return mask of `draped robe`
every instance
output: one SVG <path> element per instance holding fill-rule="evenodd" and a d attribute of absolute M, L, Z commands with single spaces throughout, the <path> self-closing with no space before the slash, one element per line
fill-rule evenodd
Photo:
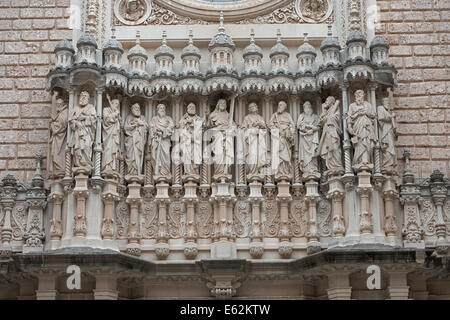
<path fill-rule="evenodd" d="M 65 167 L 65 145 L 67 134 L 68 110 L 66 105 L 64 108 L 57 110 L 57 114 L 52 120 L 50 127 L 50 140 L 49 142 L 51 151 L 49 157 L 51 158 L 49 162 L 49 171 L 54 174 L 63 174 Z"/>
<path fill-rule="evenodd" d="M 74 160 L 74 167 L 93 167 L 92 158 L 92 148 L 93 146 L 96 128 L 96 110 L 92 104 L 87 104 L 86 106 L 82 107 L 78 105 L 74 109 L 69 120 L 72 131 L 71 142 L 70 146 L 73 148 Z"/>
<path fill-rule="evenodd" d="M 288 112 L 284 112 L 280 114 L 276 111 L 272 116 L 268 125 L 272 134 L 272 168 L 276 170 L 276 176 L 278 177 L 282 176 L 291 177 L 292 173 L 292 164 L 291 160 L 292 156 L 292 146 L 294 141 L 295 127 L 294 121 Z"/>
<path fill-rule="evenodd" d="M 300 132 L 299 147 L 299 158 L 301 165 L 303 173 L 314 173 L 318 172 L 317 163 L 315 157 L 316 153 L 319 143 L 319 120 L 318 116 L 314 114 L 308 115 L 301 113 L 298 119 L 297 126 Z"/>
<path fill-rule="evenodd" d="M 325 160 L 325 164 L 328 170 L 343 170 L 342 161 L 342 155 L 340 142 L 342 133 L 341 121 L 340 112 L 337 104 L 335 103 L 334 105 L 330 106 L 328 110 L 324 111 L 321 117 L 321 123 L 323 128 L 322 135 L 318 150 L 318 154 Z"/>
<path fill-rule="evenodd" d="M 348 131 L 353 137 L 351 138 L 354 148 L 353 166 L 358 167 L 362 165 L 368 165 L 372 164 L 372 154 L 376 139 L 373 121 L 375 117 L 371 104 L 367 102 L 363 102 L 363 104 L 358 106 L 357 102 L 350 104 L 348 116 Z"/>
<path fill-rule="evenodd" d="M 386 110 L 384 106 L 378 106 L 378 117 L 381 129 L 381 134 L 380 139 L 383 156 L 383 159 L 381 167 L 385 170 L 392 170 L 396 164 L 395 143 L 395 131 L 394 120 L 391 113 Z"/>
<path fill-rule="evenodd" d="M 191 174 L 198 174 L 198 170 L 199 166 L 202 162 L 202 138 L 204 121 L 205 120 L 197 115 L 189 115 L 187 112 L 180 121 L 180 138 L 181 160 L 184 166 L 184 173 L 188 175 Z"/>
<path fill-rule="evenodd" d="M 150 123 L 151 151 L 152 163 L 154 170 L 154 175 L 165 176 L 169 176 L 171 173 L 171 155 L 170 151 L 171 145 L 171 138 L 173 133 L 174 127 L 174 122 L 169 116 L 165 116 L 161 117 L 158 115 L 153 117 Z"/>
<path fill-rule="evenodd" d="M 127 166 L 127 175 L 137 175 L 141 174 L 143 164 L 145 141 L 145 137 L 147 129 L 147 125 L 145 121 L 143 116 L 137 117 L 133 114 L 129 114 L 126 119 L 124 127 L 125 139 L 125 148 L 126 152 L 125 159 Z"/>
<path fill-rule="evenodd" d="M 115 109 L 111 107 L 106 107 L 103 111 L 103 134 L 102 132 L 103 140 L 103 148 L 102 167 L 102 171 L 107 172 L 113 172 L 117 171 L 117 163 L 120 153 L 120 111 Z"/>
<path fill-rule="evenodd" d="M 261 173 L 261 170 L 267 163 L 266 126 L 263 118 L 258 114 L 249 114 L 244 119 L 241 126 L 243 130 L 244 146 L 244 156 L 248 175 L 257 175 Z"/>
<path fill-rule="evenodd" d="M 233 122 L 230 127 L 230 121 L 228 112 L 216 109 L 209 115 L 209 121 L 213 131 L 213 138 L 212 145 L 214 169 L 214 175 L 228 175 L 230 165 L 233 164 L 234 158 L 234 138 L 232 130 L 235 125 Z"/>

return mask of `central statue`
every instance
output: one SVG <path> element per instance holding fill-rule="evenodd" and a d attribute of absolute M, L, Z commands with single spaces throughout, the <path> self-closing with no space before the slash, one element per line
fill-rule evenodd
<path fill-rule="evenodd" d="M 125 139 L 125 146 L 126 152 L 125 159 L 127 166 L 127 174 L 136 176 L 140 175 L 143 165 L 145 138 L 147 130 L 147 125 L 144 118 L 141 114 L 140 107 L 138 103 L 132 104 L 131 110 L 132 112 L 127 116 L 124 127 Z"/>
<path fill-rule="evenodd" d="M 214 174 L 216 178 L 225 177 L 230 174 L 229 170 L 234 160 L 234 137 L 233 130 L 236 126 L 232 119 L 232 114 L 229 114 L 227 110 L 227 103 L 225 99 L 219 99 L 213 112 L 209 116 L 208 121 L 210 126 L 213 130 L 212 145 L 214 169 Z M 233 110 L 234 104 L 234 100 L 233 98 L 231 111 Z"/>
<path fill-rule="evenodd" d="M 174 131 L 174 122 L 170 117 L 166 115 L 166 108 L 164 104 L 159 104 L 157 107 L 157 115 L 153 117 L 150 123 L 150 136 L 152 165 L 154 169 L 154 174 L 157 176 L 171 176 L 171 138 Z"/>

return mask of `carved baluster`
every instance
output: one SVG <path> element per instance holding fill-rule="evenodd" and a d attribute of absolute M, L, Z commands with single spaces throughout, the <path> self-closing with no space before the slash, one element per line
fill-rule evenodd
<path fill-rule="evenodd" d="M 12 235 L 11 217 L 13 208 L 14 208 L 17 195 L 17 182 L 15 177 L 9 174 L 2 179 L 3 185 L 0 189 L 0 203 L 2 204 L 4 212 L 3 224 L 1 230 L 1 237 L 2 245 L 0 249 L 0 258 L 9 258 L 12 254 L 12 249 L 11 245 Z"/>
<path fill-rule="evenodd" d="M 344 153 L 344 165 L 345 171 L 344 178 L 344 182 L 347 183 L 346 179 L 347 181 L 353 181 L 354 177 L 352 168 L 351 155 L 351 143 L 348 131 L 347 130 L 348 105 L 348 83 L 344 83 L 341 87 L 342 93 L 343 115 L 342 119 L 343 121 L 343 125 L 344 141 L 343 145 Z"/>

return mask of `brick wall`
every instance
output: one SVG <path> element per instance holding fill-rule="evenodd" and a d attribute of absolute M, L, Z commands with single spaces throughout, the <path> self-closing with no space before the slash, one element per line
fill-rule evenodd
<path fill-rule="evenodd" d="M 398 70 L 398 88 L 394 91 L 397 103 L 396 110 L 399 136 L 397 143 L 399 154 L 406 147 L 411 150 L 412 168 L 416 176 L 425 178 L 429 176 L 433 169 L 437 168 L 443 172 L 446 176 L 450 176 L 450 109 L 448 105 L 448 96 L 450 89 L 450 0 L 377 0 L 381 13 L 381 22 L 376 33 L 385 36 L 391 44 L 390 53 L 392 61 Z"/>
<path fill-rule="evenodd" d="M 47 73 L 54 64 L 54 47 L 59 40 L 72 37 L 72 30 L 68 30 L 69 0 L 0 0 L 0 179 L 9 171 L 22 181 L 30 181 L 35 167 L 34 155 L 39 151 L 47 152 L 47 147 L 50 112 L 50 94 L 45 90 Z"/>

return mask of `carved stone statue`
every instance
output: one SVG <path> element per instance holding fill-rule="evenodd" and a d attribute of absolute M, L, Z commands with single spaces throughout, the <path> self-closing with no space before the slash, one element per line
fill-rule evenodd
<path fill-rule="evenodd" d="M 65 146 L 67 131 L 68 114 L 68 110 L 67 105 L 62 98 L 56 98 L 56 115 L 52 119 L 50 126 L 50 137 L 49 144 L 50 148 L 49 157 L 49 172 L 56 176 L 60 175 L 64 175 L 65 161 Z"/>
<path fill-rule="evenodd" d="M 213 130 L 213 138 L 212 145 L 214 169 L 214 175 L 218 177 L 221 176 L 229 176 L 229 169 L 234 160 L 234 142 L 232 129 L 235 128 L 235 124 L 232 120 L 231 115 L 226 111 L 227 104 L 225 99 L 220 99 L 217 103 L 215 110 L 209 115 L 208 121 L 209 125 Z"/>
<path fill-rule="evenodd" d="M 142 17 L 144 15 L 145 11 L 145 5 L 139 0 L 126 0 L 124 4 L 122 4 L 121 13 L 122 16 L 127 20 L 132 21 L 136 21 Z"/>
<path fill-rule="evenodd" d="M 248 105 L 249 114 L 244 119 L 241 125 L 241 129 L 243 130 L 244 146 L 244 153 L 247 172 L 250 180 L 252 175 L 253 176 L 262 174 L 262 168 L 267 165 L 267 156 L 266 133 L 267 126 L 262 116 L 258 114 L 258 105 L 253 102 Z"/>
<path fill-rule="evenodd" d="M 294 143 L 295 128 L 295 124 L 290 114 L 286 111 L 287 105 L 285 101 L 280 101 L 278 104 L 278 108 L 277 112 L 273 114 L 268 125 L 269 128 L 272 134 L 272 168 L 276 168 L 275 177 L 289 179 L 292 175 L 292 147 Z"/>
<path fill-rule="evenodd" d="M 146 139 L 147 125 L 143 116 L 142 117 L 139 103 L 134 103 L 131 108 L 131 113 L 127 116 L 124 127 L 125 141 L 124 139 L 126 153 L 125 160 L 127 167 L 127 175 L 140 175 L 143 166 L 144 148 Z"/>
<path fill-rule="evenodd" d="M 187 112 L 180 121 L 180 138 L 181 160 L 184 166 L 184 174 L 191 175 L 199 174 L 198 170 L 199 166 L 202 162 L 202 136 L 205 123 L 204 119 L 197 115 L 196 114 L 196 105 L 193 103 L 189 103 L 187 107 Z"/>
<path fill-rule="evenodd" d="M 69 121 L 72 132 L 70 147 L 72 148 L 72 152 L 74 156 L 74 167 L 85 167 L 92 168 L 92 148 L 93 146 L 96 128 L 96 111 L 94 105 L 90 104 L 89 101 L 90 96 L 87 91 L 83 91 L 80 95 L 78 105 L 76 105 L 70 117 Z"/>
<path fill-rule="evenodd" d="M 378 107 L 377 113 L 380 126 L 380 138 L 382 154 L 382 162 L 381 167 L 382 171 L 387 172 L 392 172 L 396 165 L 396 156 L 395 147 L 396 131 L 395 114 L 390 111 L 390 107 L 389 98 L 383 98 L 383 105 Z"/>
<path fill-rule="evenodd" d="M 375 114 L 370 103 L 366 102 L 364 99 L 364 90 L 357 90 L 355 93 L 355 102 L 350 105 L 349 108 L 347 125 L 349 134 L 352 135 L 352 141 L 354 148 L 353 166 L 357 171 L 362 167 L 369 169 L 373 167 L 372 157 L 373 159 L 373 150 L 376 139 L 374 127 Z"/>
<path fill-rule="evenodd" d="M 110 106 L 106 106 L 103 111 L 103 127 L 102 131 L 103 141 L 102 172 L 106 175 L 117 173 L 117 165 L 120 154 L 120 124 L 121 120 L 120 113 L 120 101 L 116 99 L 111 100 L 109 95 L 106 95 Z"/>
<path fill-rule="evenodd" d="M 313 111 L 311 103 L 308 101 L 304 103 L 304 112 L 299 117 L 297 123 L 297 127 L 299 130 L 300 135 L 299 144 L 299 158 L 302 171 L 305 176 L 312 175 L 319 175 L 316 154 L 319 143 L 319 118 Z"/>
<path fill-rule="evenodd" d="M 150 136 L 152 164 L 154 169 L 154 174 L 158 176 L 169 176 L 171 173 L 171 155 L 170 151 L 171 145 L 171 139 L 174 129 L 174 122 L 170 117 L 166 115 L 165 105 L 160 103 L 157 107 L 157 115 L 153 117 L 150 123 Z"/>
<path fill-rule="evenodd" d="M 332 173 L 341 173 L 343 170 L 342 158 L 341 143 L 342 128 L 341 123 L 341 117 L 339 107 L 340 101 L 335 99 L 333 96 L 329 96 L 323 105 L 322 104 L 323 111 L 320 118 L 320 122 L 322 127 L 322 134 L 318 149 L 318 153 L 325 162 L 326 168 Z"/>

